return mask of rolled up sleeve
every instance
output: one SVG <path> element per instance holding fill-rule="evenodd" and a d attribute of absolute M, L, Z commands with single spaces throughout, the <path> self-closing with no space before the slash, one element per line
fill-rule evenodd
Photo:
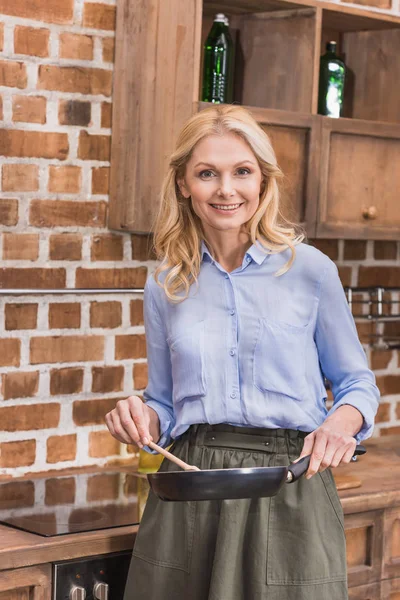
<path fill-rule="evenodd" d="M 348 404 L 359 410 L 363 417 L 363 424 L 361 429 L 354 437 L 358 443 L 372 435 L 375 417 L 378 409 L 380 396 L 374 373 L 369 369 L 366 354 L 359 340 L 355 324 L 335 263 L 330 260 L 321 281 L 319 293 L 319 301 L 315 334 L 315 338 L 322 372 L 331 383 L 334 402 L 327 416 L 331 414 L 341 406 Z"/>
<path fill-rule="evenodd" d="M 172 379 L 170 355 L 165 327 L 151 289 L 152 285 L 156 284 L 148 279 L 145 286 L 144 295 L 144 320 L 146 339 L 148 371 L 148 383 L 143 395 L 146 404 L 157 412 L 160 423 L 160 437 L 157 443 L 164 448 L 171 443 L 171 431 L 175 424 L 175 420 L 172 399 Z M 155 455 L 157 453 L 145 445 L 144 450 Z"/>

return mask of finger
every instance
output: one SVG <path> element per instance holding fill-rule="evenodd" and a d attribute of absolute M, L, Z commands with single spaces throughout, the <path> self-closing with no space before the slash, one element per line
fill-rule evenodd
<path fill-rule="evenodd" d="M 114 432 L 114 437 L 123 443 L 127 444 L 131 444 L 133 442 L 127 434 L 122 425 L 118 413 L 114 410 L 109 413 L 112 425 Z"/>
<path fill-rule="evenodd" d="M 339 466 L 340 462 L 345 463 L 349 463 L 351 460 L 354 454 L 354 453 L 357 443 L 355 439 L 354 442 L 350 442 L 350 443 L 349 447 L 346 447 L 344 453 L 340 459 L 340 461 L 334 466 Z"/>
<path fill-rule="evenodd" d="M 330 467 L 334 458 L 340 457 L 339 460 L 340 461 L 345 449 L 340 441 L 336 440 L 337 441 L 333 441 L 328 442 L 326 447 L 324 456 L 322 460 L 319 468 L 319 472 L 323 472 L 326 468 Z"/>
<path fill-rule="evenodd" d="M 325 434 L 321 431 L 316 435 L 313 448 L 309 467 L 306 474 L 306 478 L 308 479 L 317 473 L 324 456 L 327 444 L 327 438 Z"/>
<path fill-rule="evenodd" d="M 300 456 L 294 461 L 292 462 L 296 463 L 302 458 L 311 454 L 312 452 L 314 441 L 315 436 L 314 431 L 304 438 L 304 442 L 302 450 Z"/>
<path fill-rule="evenodd" d="M 150 439 L 149 424 L 149 416 L 144 410 L 144 404 L 140 401 L 139 405 L 128 399 L 128 408 L 130 412 L 131 417 L 135 425 L 139 435 L 141 441 L 144 445 L 148 445 Z"/>
<path fill-rule="evenodd" d="M 119 419 L 124 432 L 130 441 L 128 443 L 133 443 L 137 445 L 142 449 L 143 445 L 140 439 L 140 435 L 133 419 L 133 416 L 131 412 L 129 402 L 125 401 L 120 401 L 117 403 L 117 407 Z M 139 409 L 134 406 L 133 410 L 137 411 Z"/>

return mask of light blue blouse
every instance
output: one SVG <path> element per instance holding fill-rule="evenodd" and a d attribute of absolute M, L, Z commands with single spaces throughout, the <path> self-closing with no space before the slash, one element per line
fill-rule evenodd
<path fill-rule="evenodd" d="M 320 426 L 328 415 L 345 403 L 356 407 L 364 417 L 362 429 L 355 437 L 358 442 L 371 436 L 380 395 L 373 372 L 369 369 L 365 352 L 358 338 L 356 327 L 334 262 L 319 250 L 305 243 L 296 245 L 296 258 L 290 270 L 278 277 L 274 275 L 292 255 L 289 248 L 278 254 L 266 253 L 257 243 L 251 246 L 244 257 L 242 265 L 229 273 L 214 260 L 203 241 L 201 248 L 202 260 L 198 283 L 191 286 L 189 297 L 179 304 L 171 304 L 151 275 L 146 282 L 144 296 L 144 312 L 148 367 L 148 384 L 143 395 L 145 400 L 159 415 L 161 436 L 158 443 L 165 447 L 195 423 L 226 423 L 245 427 L 290 428 L 310 432 Z M 325 404 L 326 394 L 324 375 L 331 384 L 335 405 L 328 411 Z"/>

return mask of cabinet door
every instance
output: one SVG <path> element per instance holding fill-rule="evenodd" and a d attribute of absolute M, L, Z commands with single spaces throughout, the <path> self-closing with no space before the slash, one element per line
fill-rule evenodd
<path fill-rule="evenodd" d="M 377 583 L 382 579 L 383 535 L 383 511 L 377 510 L 354 514 L 345 515 L 345 528 L 347 552 L 348 583 L 350 587 L 364 586 L 368 584 Z"/>
<path fill-rule="evenodd" d="M 384 550 L 383 571 L 382 578 L 384 579 L 397 578 L 400 584 L 400 507 L 398 506 L 390 509 L 386 509 L 385 513 L 384 534 Z M 398 595 L 398 600 L 400 600 L 400 586 L 399 584 Z"/>
<path fill-rule="evenodd" d="M 317 237 L 372 239 L 398 239 L 400 232 L 400 216 L 398 191 L 400 186 L 400 125 L 321 117 L 321 163 L 319 197 L 319 216 L 317 228 Z"/>
<path fill-rule="evenodd" d="M 0 600 L 51 600 L 51 565 L 41 565 L 39 566 L 9 570 L 0 572 Z"/>
<path fill-rule="evenodd" d="M 116 50 L 113 91 L 113 119 L 110 183 L 109 228 L 146 233 L 150 231 L 158 208 L 162 179 L 168 166 L 168 160 L 174 146 L 176 136 L 182 125 L 193 113 L 193 102 L 198 100 L 201 24 L 201 0 L 117 0 Z"/>

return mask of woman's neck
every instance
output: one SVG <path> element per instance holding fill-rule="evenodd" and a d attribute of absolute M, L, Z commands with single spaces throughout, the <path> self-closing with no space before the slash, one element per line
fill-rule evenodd
<path fill-rule="evenodd" d="M 212 247 L 210 249 L 215 259 L 226 271 L 230 272 L 241 266 L 246 252 L 251 246 L 252 242 L 247 234 L 241 234 L 239 238 L 235 233 L 235 237 L 226 235 L 222 236 L 207 236 L 207 240 Z"/>

